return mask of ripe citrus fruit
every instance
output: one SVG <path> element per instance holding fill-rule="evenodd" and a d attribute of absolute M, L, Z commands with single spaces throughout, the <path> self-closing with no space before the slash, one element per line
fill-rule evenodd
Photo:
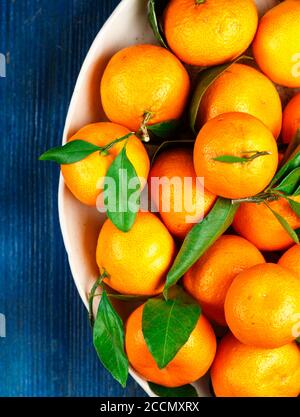
<path fill-rule="evenodd" d="M 224 307 L 226 320 L 229 327 L 232 332 L 238 340 L 245 344 L 265 348 L 275 348 L 291 342 L 299 336 L 294 332 L 298 331 L 300 316 L 300 281 L 292 272 L 276 264 L 267 263 L 254 266 L 238 274 L 233 281 L 227 293 Z"/>
<path fill-rule="evenodd" d="M 283 143 L 289 143 L 294 138 L 296 134 L 298 129 L 300 129 L 300 92 L 292 98 L 285 108 L 283 114 L 282 137 Z"/>
<path fill-rule="evenodd" d="M 135 45 L 123 49 L 115 54 L 109 62 L 104 72 L 101 84 L 101 97 L 104 110 L 108 118 L 115 123 L 119 123 L 134 131 L 139 130 L 146 113 L 151 115 L 148 125 L 179 118 L 183 111 L 188 97 L 190 85 L 188 73 L 178 59 L 171 53 L 164 48 L 152 45 Z"/>
<path fill-rule="evenodd" d="M 168 44 L 174 53 L 185 63 L 198 66 L 210 66 L 232 61 L 246 50 L 254 38 L 258 22 L 257 11 L 253 0 L 207 0 L 203 1 L 191 0 L 171 0 L 167 5 L 164 14 L 164 28 L 165 34 Z"/>
<path fill-rule="evenodd" d="M 99 235 L 96 253 L 97 263 L 101 272 L 106 272 L 108 277 L 103 281 L 115 290 L 123 294 L 152 295 L 160 293 L 162 291 L 166 274 L 173 260 L 175 253 L 175 244 L 173 239 L 164 225 L 154 214 L 147 212 L 139 212 L 133 226 L 129 232 L 125 233 L 117 229 L 109 219 L 106 220 L 101 230 Z"/>
<path fill-rule="evenodd" d="M 236 63 L 227 68 L 212 84 L 206 91 L 201 101 L 198 116 L 198 125 L 201 126 L 211 119 L 221 114 L 231 112 L 241 112 L 250 114 L 256 117 L 264 123 L 271 131 L 276 139 L 281 132 L 282 116 L 282 109 L 280 97 L 273 83 L 264 74 L 249 66 Z"/>
<path fill-rule="evenodd" d="M 102 155 L 97 151 L 80 161 L 75 163 L 60 166 L 66 184 L 75 197 L 83 203 L 92 206 L 96 206 L 97 198 L 102 190 L 103 180 L 112 162 L 122 149 L 126 142 L 124 141 L 116 144 L 110 149 L 108 155 Z M 128 129 L 116 124 L 103 122 L 88 125 L 79 130 L 76 134 L 71 137 L 69 141 L 81 139 L 101 147 L 105 146 L 114 140 L 122 137 L 130 133 Z M 150 166 L 150 162 L 145 148 L 141 141 L 135 136 L 131 136 L 128 140 L 126 147 L 126 152 L 129 159 L 133 165 L 142 183 L 146 183 Z"/>
<path fill-rule="evenodd" d="M 159 369 L 145 342 L 142 330 L 142 315 L 144 306 L 142 305 L 131 314 L 126 325 L 125 346 L 129 361 L 133 368 L 148 381 L 161 385 L 169 387 L 175 387 L 191 383 L 203 376 L 208 370 L 211 365 L 215 355 L 216 349 L 216 340 L 214 332 L 208 320 L 202 315 L 200 317 L 188 340 L 168 365 L 164 369 Z"/>
<path fill-rule="evenodd" d="M 194 152 L 194 165 L 197 176 L 204 178 L 204 185 L 211 192 L 222 197 L 235 199 L 247 197 L 255 195 L 265 189 L 273 177 L 276 171 L 278 163 L 278 152 L 276 142 L 272 134 L 264 124 L 253 116 L 243 113 L 234 112 L 220 115 L 210 120 L 203 126 L 198 135 L 195 143 Z M 240 162 L 228 163 L 215 160 L 215 158 L 222 156 L 246 157 L 250 157 L 259 152 L 266 152 L 269 154 L 244 162 Z"/>
<path fill-rule="evenodd" d="M 286 0 L 270 10 L 263 16 L 259 24 L 256 36 L 253 43 L 253 51 L 256 61 L 263 72 L 275 83 L 288 87 L 300 87 L 300 52 L 299 48 L 300 38 L 300 2 L 297 0 Z"/>
<path fill-rule="evenodd" d="M 286 268 L 295 273 L 299 280 L 300 280 L 300 246 L 299 244 L 295 244 L 282 255 L 278 262 L 278 264 L 285 268 Z"/>
<path fill-rule="evenodd" d="M 212 383 L 216 397 L 297 397 L 300 390 L 300 353 L 296 343 L 291 343 L 275 349 L 264 349 L 242 344 L 229 333 L 222 340 L 218 347 L 217 353 L 211 371 Z"/>
<path fill-rule="evenodd" d="M 236 275 L 242 271 L 258 264 L 266 262 L 263 257 L 256 247 L 246 240 L 238 236 L 230 235 L 223 235 L 207 250 L 185 275 L 183 280 L 183 284 L 185 288 L 194 298 L 198 300 L 206 316 L 221 325 L 226 326 L 224 311 L 224 304 L 226 295 L 229 288 Z"/>
<path fill-rule="evenodd" d="M 238 209 L 233 222 L 233 226 L 236 232 L 254 244 L 259 249 L 265 251 L 274 251 L 286 249 L 293 244 L 293 240 L 280 223 L 271 211 L 265 204 L 243 203 Z M 276 201 L 266 203 L 271 207 L 271 208 L 287 221 L 291 228 L 295 230 L 300 227 L 300 219 L 290 207 L 288 202 L 283 198 Z M 300 202 L 300 196 L 291 198 L 297 202 Z"/>
<path fill-rule="evenodd" d="M 149 175 L 149 181 L 151 188 L 151 196 L 158 210 L 163 221 L 170 233 L 182 240 L 195 223 L 199 222 L 210 209 L 217 197 L 204 189 L 196 177 L 193 164 L 193 153 L 191 149 L 183 148 L 174 148 L 161 153 L 155 160 Z M 157 180 L 166 181 L 161 187 Z"/>

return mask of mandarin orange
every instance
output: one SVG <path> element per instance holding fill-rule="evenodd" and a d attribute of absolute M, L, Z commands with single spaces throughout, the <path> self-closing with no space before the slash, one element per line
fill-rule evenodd
<path fill-rule="evenodd" d="M 207 372 L 214 358 L 216 350 L 216 340 L 214 332 L 208 320 L 202 315 L 200 317 L 188 340 L 165 368 L 159 369 L 155 361 L 146 344 L 142 330 L 142 317 L 144 305 L 142 305 L 132 313 L 128 320 L 126 325 L 125 346 L 129 361 L 133 368 L 144 378 L 148 381 L 161 385 L 169 387 L 176 387 L 194 382 Z"/>

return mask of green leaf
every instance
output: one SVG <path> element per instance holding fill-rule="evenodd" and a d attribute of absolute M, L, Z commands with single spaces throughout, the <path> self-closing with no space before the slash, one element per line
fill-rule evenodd
<path fill-rule="evenodd" d="M 231 200 L 222 198 L 218 198 L 214 206 L 206 217 L 199 223 L 195 225 L 187 235 L 177 256 L 168 274 L 164 292 L 166 298 L 168 295 L 168 291 L 188 270 L 206 251 L 228 228 L 232 222 L 239 204 L 233 204 Z"/>
<path fill-rule="evenodd" d="M 291 199 L 288 199 L 289 204 L 291 208 L 298 217 L 300 218 L 300 203 Z"/>
<path fill-rule="evenodd" d="M 300 184 L 299 187 L 294 191 L 293 196 L 297 196 L 300 195 Z"/>
<path fill-rule="evenodd" d="M 228 163 L 242 163 L 247 162 L 247 158 L 232 156 L 234 155 L 223 155 L 212 159 L 219 162 Z"/>
<path fill-rule="evenodd" d="M 167 300 L 156 298 L 149 299 L 145 304 L 143 311 L 142 326 L 143 334 L 147 345 L 159 368 L 162 369 L 174 358 L 177 353 L 186 342 L 197 323 L 201 313 L 201 308 L 193 299 L 185 294 L 183 290 L 178 289 L 177 293 L 174 298 Z"/>
<path fill-rule="evenodd" d="M 292 154 L 288 160 L 279 170 L 274 177 L 269 186 L 269 188 L 277 184 L 283 179 L 291 172 L 295 169 L 300 167 L 300 144 Z"/>
<path fill-rule="evenodd" d="M 296 342 L 299 346 L 300 344 L 300 336 L 296 339 Z M 150 386 L 150 388 L 151 388 L 151 387 Z"/>
<path fill-rule="evenodd" d="M 274 188 L 274 190 L 284 193 L 286 195 L 290 196 L 294 194 L 295 193 L 300 182 L 300 167 L 299 167 L 290 172 L 280 183 L 277 187 Z"/>
<path fill-rule="evenodd" d="M 149 0 L 148 3 L 148 20 L 154 34 L 156 38 L 161 45 L 162 46 L 168 49 L 168 47 L 164 37 L 162 28 L 159 22 L 159 18 L 163 11 L 163 10 L 167 3 L 167 0 Z"/>
<path fill-rule="evenodd" d="M 219 162 L 228 163 L 243 163 L 250 162 L 259 157 L 263 156 L 270 155 L 270 152 L 264 151 L 252 151 L 250 152 L 244 152 L 247 153 L 252 154 L 252 155 L 244 157 L 239 157 L 232 155 L 222 155 L 215 158 L 212 159 Z"/>
<path fill-rule="evenodd" d="M 74 140 L 62 146 L 56 147 L 49 150 L 42 154 L 39 158 L 39 160 L 44 161 L 53 161 L 59 164 L 71 164 L 79 161 L 85 158 L 91 154 L 102 149 L 100 147 L 86 141 L 82 140 Z"/>
<path fill-rule="evenodd" d="M 191 102 L 189 113 L 190 127 L 196 135 L 196 125 L 197 117 L 200 105 L 205 93 L 215 80 L 222 75 L 222 73 L 232 65 L 237 62 L 242 61 L 249 62 L 253 63 L 253 58 L 246 56 L 241 56 L 231 63 L 217 66 L 205 70 L 200 72 L 194 93 Z"/>
<path fill-rule="evenodd" d="M 292 228 L 286 220 L 269 206 L 269 205 L 265 203 L 265 204 L 270 210 L 277 219 L 278 221 L 286 231 L 293 240 L 295 243 L 299 243 L 299 239 L 297 234 Z"/>
<path fill-rule="evenodd" d="M 99 358 L 104 366 L 121 385 L 125 388 L 128 375 L 128 369 L 129 367 L 127 358 L 124 351 L 124 334 L 123 323 L 121 319 L 114 309 L 108 298 L 105 290 L 104 289 L 99 305 L 96 319 L 94 324 L 93 333 L 93 340 L 95 348 Z"/>
<path fill-rule="evenodd" d="M 126 144 L 115 159 L 109 168 L 106 177 L 106 183 L 104 187 L 104 199 L 107 200 L 107 215 L 115 226 L 120 230 L 127 233 L 133 226 L 140 204 L 139 198 L 136 198 L 136 193 L 140 194 L 140 190 L 141 186 L 134 167 L 128 158 L 126 152 Z M 115 186 L 114 188 L 111 183 L 110 178 Z"/>
<path fill-rule="evenodd" d="M 157 136 L 164 139 L 167 138 L 174 132 L 178 125 L 178 120 L 173 119 L 175 120 L 170 120 L 155 124 L 151 125 L 147 125 L 147 129 L 156 136 Z"/>
<path fill-rule="evenodd" d="M 148 383 L 148 384 L 150 388 L 157 396 L 162 397 L 170 397 L 168 398 L 177 397 L 198 397 L 198 395 L 196 389 L 191 385 L 186 385 L 178 387 L 172 388 L 162 386 L 149 382 Z"/>

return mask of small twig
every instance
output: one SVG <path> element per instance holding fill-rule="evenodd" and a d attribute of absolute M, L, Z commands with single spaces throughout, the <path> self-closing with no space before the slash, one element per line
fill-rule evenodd
<path fill-rule="evenodd" d="M 88 297 L 89 313 L 89 320 L 91 327 L 92 328 L 93 328 L 95 320 L 93 312 L 93 302 L 95 295 L 95 293 L 99 286 L 102 285 L 102 282 L 105 277 L 107 277 L 107 273 L 105 271 L 96 281 L 93 286 L 90 292 Z"/>
<path fill-rule="evenodd" d="M 150 141 L 150 138 L 147 126 L 148 122 L 150 121 L 153 116 L 154 115 L 150 112 L 145 112 L 143 121 L 140 127 L 139 132 L 141 134 L 142 138 L 143 141 L 147 143 Z"/>
<path fill-rule="evenodd" d="M 281 195 L 275 192 L 269 191 L 271 192 L 262 193 L 252 197 L 237 199 L 232 200 L 233 204 L 248 203 L 262 203 L 266 201 L 275 201 L 282 197 Z"/>
<path fill-rule="evenodd" d="M 134 135 L 134 132 L 131 132 L 126 135 L 117 139 L 114 140 L 105 146 L 100 148 L 100 154 L 104 155 L 108 155 L 109 148 L 110 150 L 114 145 L 127 139 L 133 135 Z"/>

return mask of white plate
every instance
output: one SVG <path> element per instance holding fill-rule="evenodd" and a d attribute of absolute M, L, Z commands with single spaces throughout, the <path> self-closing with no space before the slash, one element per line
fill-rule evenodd
<path fill-rule="evenodd" d="M 102 73 L 109 59 L 115 52 L 128 45 L 142 43 L 156 43 L 148 24 L 146 10 L 148 0 L 123 0 L 116 9 L 97 35 L 83 64 L 74 90 L 65 125 L 63 137 L 63 143 L 80 128 L 89 123 L 100 121 L 105 119 L 101 106 L 99 89 Z M 95 209 L 84 206 L 73 197 L 66 187 L 61 176 L 59 187 L 59 215 L 61 228 L 71 270 L 78 291 L 85 305 L 87 306 L 87 297 L 90 289 L 98 274 L 98 270 L 95 259 L 95 251 L 98 234 L 104 219 Z M 206 380 L 202 379 L 195 384 L 200 396 L 210 396 Z M 154 396 L 146 382 L 131 369 L 130 374 L 150 396 Z M 264 11 L 280 1 L 274 0 L 259 0 L 255 1 L 260 5 L 260 9 Z"/>

